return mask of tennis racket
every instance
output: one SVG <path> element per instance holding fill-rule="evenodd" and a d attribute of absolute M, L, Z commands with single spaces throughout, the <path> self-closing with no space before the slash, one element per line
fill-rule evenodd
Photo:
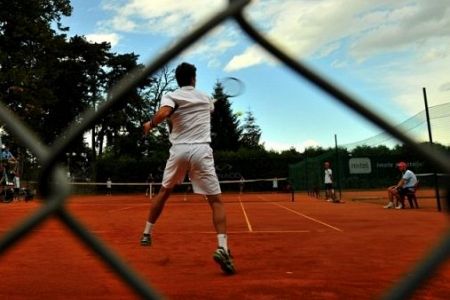
<path fill-rule="evenodd" d="M 222 87 L 225 98 L 233 98 L 243 94 L 243 93 L 245 89 L 245 85 L 242 80 L 239 79 L 235 77 L 226 77 L 219 80 L 218 81 Z M 214 103 L 221 99 L 213 99 Z"/>

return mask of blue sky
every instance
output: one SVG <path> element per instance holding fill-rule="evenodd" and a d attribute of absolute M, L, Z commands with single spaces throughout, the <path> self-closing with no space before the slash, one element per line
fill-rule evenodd
<path fill-rule="evenodd" d="M 251 3 L 244 13 L 269 38 L 295 58 L 315 68 L 322 74 L 361 99 L 368 106 L 374 109 L 395 125 L 424 109 L 422 88 L 426 86 L 429 106 L 450 102 L 450 6 L 448 1 L 380 0 L 353 1 L 349 0 L 258 0 Z M 252 42 L 232 21 L 228 21 L 174 60 L 172 67 L 184 60 L 197 65 L 197 87 L 210 94 L 217 79 L 226 76 L 239 77 L 246 85 L 246 92 L 233 102 L 233 111 L 244 112 L 251 110 L 262 130 L 262 139 L 267 149 L 282 150 L 294 147 L 300 151 L 306 146 L 333 147 L 335 134 L 340 144 L 352 143 L 376 135 L 380 130 L 295 75 Z M 142 63 L 147 63 L 212 14 L 223 8 L 228 0 L 90 0 L 72 0 L 73 12 L 71 17 L 63 19 L 63 25 L 70 27 L 69 35 L 84 35 L 89 40 L 94 42 L 109 41 L 115 53 L 133 52 L 139 55 Z"/>

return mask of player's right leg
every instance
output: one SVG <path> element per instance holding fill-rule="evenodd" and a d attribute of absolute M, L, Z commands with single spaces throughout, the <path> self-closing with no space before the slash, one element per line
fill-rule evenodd
<path fill-rule="evenodd" d="M 212 212 L 213 223 L 217 233 L 218 241 L 218 246 L 217 250 L 213 253 L 213 258 L 220 266 L 223 272 L 227 274 L 235 274 L 235 269 L 230 251 L 228 248 L 226 229 L 226 215 L 224 205 L 221 199 L 221 194 L 217 195 L 208 195 L 207 198 L 211 208 Z"/>
<path fill-rule="evenodd" d="M 213 154 L 212 150 L 208 144 L 199 144 L 192 148 L 192 152 L 190 170 L 190 176 L 194 192 L 205 195 L 211 208 L 213 224 L 217 234 L 218 248 L 213 254 L 213 258 L 220 266 L 223 271 L 227 274 L 234 274 L 235 270 L 230 252 L 228 249 L 227 238 L 227 231 L 226 214 L 224 204 L 221 198 L 221 191 L 217 175 L 215 170 Z"/>
<path fill-rule="evenodd" d="M 221 247 L 217 247 L 219 248 L 214 252 L 213 257 L 213 258 L 220 266 L 223 272 L 230 275 L 235 274 L 235 269 L 230 251 L 225 249 Z"/>

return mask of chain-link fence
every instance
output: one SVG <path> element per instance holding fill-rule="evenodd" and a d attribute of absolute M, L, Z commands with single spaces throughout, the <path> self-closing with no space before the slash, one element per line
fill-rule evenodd
<path fill-rule="evenodd" d="M 450 102 L 429 107 L 429 117 L 430 127 L 433 133 L 433 142 L 436 143 L 447 144 L 448 134 L 450 131 Z M 429 135 L 427 118 L 426 114 L 426 110 L 423 110 L 404 121 L 396 125 L 399 130 L 406 133 L 420 143 L 429 142 Z M 400 144 L 398 140 L 394 139 L 388 132 L 381 132 L 381 133 L 366 139 L 343 145 L 338 145 L 350 151 L 361 146 L 367 146 L 374 147 L 382 145 L 385 146 L 394 147 Z"/>
<path fill-rule="evenodd" d="M 71 142 L 82 135 L 110 112 L 114 106 L 125 100 L 124 96 L 138 85 L 140 81 L 154 74 L 211 30 L 228 20 L 234 20 L 248 36 L 295 73 L 345 106 L 361 115 L 413 149 L 440 172 L 450 174 L 450 158 L 437 150 L 419 145 L 415 141 L 377 114 L 365 106 L 356 98 L 320 75 L 314 70 L 295 60 L 263 36 L 244 16 L 243 10 L 252 0 L 230 0 L 227 7 L 211 17 L 195 30 L 179 40 L 176 44 L 148 63 L 146 67 L 138 71 L 132 72 L 111 89 L 109 99 L 95 111 L 87 111 L 81 115 L 79 125 L 70 127 L 50 148 L 43 144 L 28 126 L 3 105 L 0 105 L 0 120 L 5 123 L 9 132 L 15 135 L 41 162 L 42 170 L 39 176 L 39 189 L 45 200 L 44 205 L 20 224 L 8 231 L 0 240 L 0 254 L 4 253 L 20 240 L 31 234 L 34 228 L 49 218 L 57 218 L 106 263 L 139 295 L 146 299 L 157 299 L 161 296 L 119 257 L 68 211 L 66 204 L 69 193 L 69 186 L 63 169 L 58 166 L 58 162 L 70 148 Z M 427 280 L 430 276 L 450 255 L 450 229 L 429 256 L 424 258 L 413 273 L 406 277 L 385 295 L 385 299 L 404 299 L 411 295 L 418 286 Z"/>

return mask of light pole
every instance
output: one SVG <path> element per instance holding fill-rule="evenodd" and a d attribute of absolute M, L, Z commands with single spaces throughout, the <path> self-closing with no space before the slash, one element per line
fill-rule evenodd
<path fill-rule="evenodd" d="M 70 181 L 71 174 L 70 173 L 70 153 L 66 153 L 67 161 L 67 177 Z"/>
<path fill-rule="evenodd" d="M 68 170 L 67 173 L 67 177 L 70 181 L 71 179 L 71 175 L 72 177 L 71 170 L 71 156 L 75 157 L 76 155 L 76 153 L 74 152 L 72 153 L 66 153 L 67 159 L 67 166 Z"/>

